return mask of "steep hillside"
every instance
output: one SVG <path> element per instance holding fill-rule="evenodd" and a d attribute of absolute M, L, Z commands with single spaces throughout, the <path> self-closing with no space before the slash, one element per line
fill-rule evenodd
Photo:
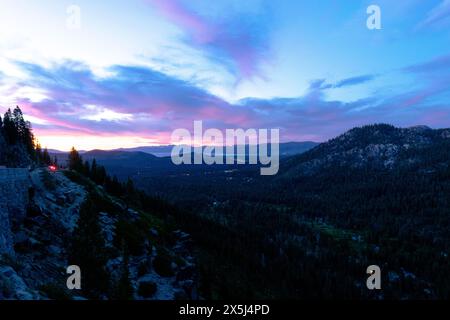
<path fill-rule="evenodd" d="M 131 207 L 129 202 L 111 196 L 88 179 L 72 171 L 53 172 L 42 168 L 30 172 L 26 169 L 0 169 L 0 284 L 0 299 L 158 299 L 197 299 L 195 263 L 189 235 L 175 228 L 154 215 L 161 211 L 155 206 L 152 214 Z M 82 273 L 82 290 L 67 290 L 66 285 L 67 275 L 65 271 L 69 265 L 80 265 Z"/>
<path fill-rule="evenodd" d="M 368 168 L 382 170 L 389 170 L 401 167 L 406 168 L 423 164 L 427 161 L 427 157 L 430 153 L 439 156 L 442 148 L 448 149 L 450 144 L 450 129 L 433 130 L 425 126 L 419 126 L 408 128 L 396 128 L 390 125 L 379 124 L 355 128 L 338 137 L 326 142 L 303 154 L 289 159 L 283 166 L 285 176 L 312 175 L 331 169 L 333 170 L 337 167 L 359 169 Z M 444 162 L 449 158 L 440 159 Z"/>
<path fill-rule="evenodd" d="M 14 255 L 14 242 L 12 230 L 17 228 L 17 226 L 21 224 L 26 214 L 26 210 L 28 203 L 28 190 L 31 185 L 29 174 L 27 169 L 0 169 L 0 255 L 3 254 Z"/>
<path fill-rule="evenodd" d="M 450 294 L 450 279 L 447 275 L 450 265 L 450 134 L 448 129 L 434 130 L 426 127 L 398 128 L 388 125 L 374 125 L 354 129 L 301 155 L 281 160 L 279 175 L 272 177 L 262 177 L 257 174 L 239 175 L 239 171 L 222 175 L 212 174 L 176 178 L 176 183 L 169 187 L 166 178 L 162 187 L 157 181 L 148 181 L 148 190 L 163 192 L 164 196 L 192 210 L 188 217 L 180 217 L 205 252 L 202 265 L 214 265 L 213 271 L 203 270 L 205 278 L 210 280 L 203 290 L 213 297 L 274 297 L 295 298 L 422 299 L 448 298 Z M 383 291 L 367 291 L 365 284 L 365 270 L 369 264 L 379 265 L 383 273 Z M 227 271 L 226 281 L 216 270 Z"/>

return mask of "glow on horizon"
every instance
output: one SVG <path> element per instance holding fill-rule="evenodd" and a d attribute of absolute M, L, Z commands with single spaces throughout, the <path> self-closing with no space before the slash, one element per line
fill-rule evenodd
<path fill-rule="evenodd" d="M 132 148 L 144 146 L 155 146 L 164 145 L 150 138 L 145 138 L 134 136 L 103 136 L 81 135 L 69 135 L 65 134 L 61 135 L 51 135 L 39 134 L 39 131 L 37 134 L 37 142 L 44 148 L 46 148 L 61 151 L 69 151 L 73 146 L 78 150 L 88 151 L 97 149 L 106 150 L 111 150 L 123 148 Z"/>

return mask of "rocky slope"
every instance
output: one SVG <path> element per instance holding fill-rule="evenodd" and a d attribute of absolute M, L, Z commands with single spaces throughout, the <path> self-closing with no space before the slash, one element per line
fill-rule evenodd
<path fill-rule="evenodd" d="M 296 176 L 300 175 L 309 176 L 331 169 L 333 170 L 337 167 L 344 167 L 355 169 L 368 168 L 382 170 L 390 170 L 401 167 L 417 165 L 426 161 L 427 148 L 443 147 L 447 148 L 450 141 L 450 129 L 444 129 L 434 130 L 425 126 L 418 126 L 407 128 L 397 128 L 391 125 L 379 124 L 355 128 L 340 136 L 318 146 L 304 154 L 291 158 L 284 164 L 285 176 Z"/>
<path fill-rule="evenodd" d="M 64 272 L 67 265 L 66 249 L 67 241 L 76 224 L 78 209 L 86 194 L 82 187 L 71 182 L 61 173 L 50 174 L 47 170 L 41 169 L 30 172 L 26 169 L 0 169 L 0 195 L 3 199 L 2 203 L 8 203 L 1 210 L 4 218 L 9 217 L 10 229 L 4 228 L 0 231 L 3 235 L 11 234 L 13 240 L 10 247 L 6 248 L 0 252 L 3 258 L 0 264 L 0 297 L 18 299 L 40 299 L 46 296 L 37 289 L 48 283 L 64 281 Z"/>
<path fill-rule="evenodd" d="M 26 169 L 0 169 L 0 299 L 82 299 L 87 298 L 78 290 L 69 291 L 66 287 L 66 267 L 75 263 L 69 259 L 70 246 L 78 223 L 80 208 L 93 189 L 102 196 L 102 201 L 108 205 L 99 215 L 102 237 L 108 250 L 108 260 L 105 267 L 111 285 L 119 280 L 121 267 L 126 258 L 134 299 L 197 299 L 197 278 L 190 237 L 181 231 L 168 228 L 164 223 L 149 214 L 133 210 L 119 200 L 108 195 L 102 189 L 86 179 L 84 184 L 75 182 L 67 172 L 51 172 L 43 167 L 30 172 Z M 145 224 L 146 233 L 142 239 L 144 251 L 125 257 L 116 242 L 121 224 L 125 223 L 129 226 L 142 225 L 144 217 L 149 222 Z M 106 291 L 102 298 L 106 299 L 111 298 Z M 160 257 L 164 251 L 164 260 Z"/>

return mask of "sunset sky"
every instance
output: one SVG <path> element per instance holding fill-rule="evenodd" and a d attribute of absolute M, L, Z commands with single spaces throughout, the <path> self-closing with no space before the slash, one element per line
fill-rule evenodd
<path fill-rule="evenodd" d="M 68 150 L 73 144 L 79 149 L 108 149 L 146 145 L 168 144 L 173 130 L 180 128 L 192 129 L 194 120 L 203 120 L 205 128 L 279 128 L 282 141 L 325 140 L 356 126 L 378 122 L 390 123 L 398 126 L 427 125 L 434 127 L 450 127 L 450 0 L 380 0 L 362 1 L 322 0 L 316 1 L 274 0 L 88 0 L 55 1 L 51 0 L 0 0 L 0 112 L 19 104 L 32 124 L 35 133 L 42 145 L 53 149 Z M 381 30 L 368 30 L 366 8 L 373 3 L 381 8 Z M 74 13 L 72 4 L 80 9 L 80 25 L 73 24 Z"/>

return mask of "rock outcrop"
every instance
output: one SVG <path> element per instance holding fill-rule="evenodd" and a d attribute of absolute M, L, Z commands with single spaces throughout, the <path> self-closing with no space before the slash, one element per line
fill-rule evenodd
<path fill-rule="evenodd" d="M 286 171 L 285 176 L 291 177 L 296 176 L 311 176 L 329 170 L 335 170 L 335 168 L 360 169 L 392 170 L 404 166 L 427 162 L 426 156 L 428 148 L 445 147 L 448 143 L 448 138 L 450 134 L 448 129 L 432 129 L 426 126 L 418 126 L 407 128 L 397 128 L 393 126 L 384 124 L 376 124 L 353 129 L 335 138 L 330 140 L 299 156 L 290 158 L 285 164 Z"/>
<path fill-rule="evenodd" d="M 12 169 L 0 168 L 0 255 L 5 254 L 14 256 L 13 230 L 17 229 L 24 219 L 26 215 L 26 211 L 29 201 L 29 189 L 31 186 L 31 182 L 29 172 L 27 169 Z"/>
<path fill-rule="evenodd" d="M 42 286 L 58 281 L 64 281 L 65 275 L 64 271 L 67 266 L 67 256 L 66 252 L 71 233 L 76 225 L 79 207 L 84 200 L 86 193 L 82 187 L 70 181 L 61 172 L 51 173 L 45 169 L 38 169 L 30 172 L 26 169 L 0 169 L 0 296 L 7 299 L 40 299 L 45 297 L 38 289 Z"/>
<path fill-rule="evenodd" d="M 0 299 L 59 299 L 55 294 L 64 295 L 65 298 L 84 299 L 81 292 L 68 292 L 66 285 L 67 276 L 66 269 L 73 262 L 69 260 L 72 240 L 79 231 L 80 208 L 94 190 L 98 197 L 98 202 L 104 205 L 98 215 L 98 221 L 105 247 L 109 257 L 105 267 L 112 288 L 121 279 L 125 256 L 117 239 L 117 225 L 122 222 L 133 231 L 128 235 L 133 237 L 134 228 L 143 223 L 141 215 L 146 214 L 147 219 L 158 219 L 145 213 L 134 210 L 117 198 L 111 197 L 100 187 L 87 180 L 83 186 L 70 180 L 63 171 L 52 172 L 45 168 L 41 168 L 30 171 L 26 169 L 4 169 L 0 170 Z M 197 286 L 198 281 L 190 236 L 184 232 L 168 230 L 161 222 L 157 222 L 163 232 L 149 225 L 141 241 L 143 250 L 128 257 L 129 280 L 134 292 L 133 298 L 139 300 L 154 299 L 161 300 L 184 299 L 198 299 Z"/>

